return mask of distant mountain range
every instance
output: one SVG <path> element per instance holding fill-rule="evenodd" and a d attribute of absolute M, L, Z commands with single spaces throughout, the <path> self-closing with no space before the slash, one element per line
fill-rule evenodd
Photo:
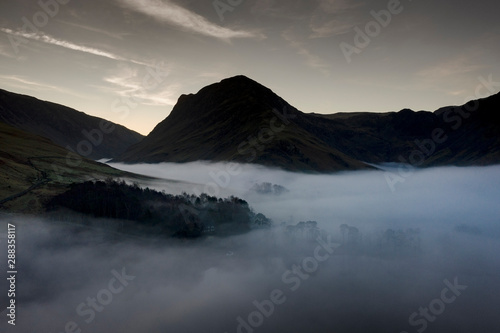
<path fill-rule="evenodd" d="M 434 112 L 403 110 L 399 112 L 377 113 L 339 113 L 330 115 L 308 114 L 299 111 L 267 88 L 244 76 L 236 76 L 203 88 L 196 94 L 182 95 L 168 117 L 156 126 L 154 130 L 140 142 L 133 145 L 115 160 L 130 163 L 188 162 L 202 160 L 253 163 L 296 171 L 315 171 L 324 172 L 370 168 L 369 164 L 388 162 L 401 162 L 421 166 L 450 165 L 486 165 L 500 162 L 500 116 L 497 111 L 500 107 L 500 94 L 459 106 L 442 108 Z"/>
<path fill-rule="evenodd" d="M 388 162 L 408 163 L 422 167 L 444 165 L 483 165 L 500 163 L 500 115 L 497 111 L 500 107 L 500 93 L 460 106 L 448 106 L 432 112 L 405 109 L 398 112 L 377 113 L 365 112 L 328 114 L 302 113 L 266 87 L 244 76 L 236 76 L 205 87 L 195 94 L 182 95 L 170 114 L 145 137 L 124 127 L 64 106 L 0 90 L 0 120 L 26 132 L 48 138 L 54 143 L 92 159 L 113 158 L 113 162 L 142 163 L 209 161 L 228 161 L 257 164 L 304 172 L 327 172 L 373 168 L 373 164 Z"/>
<path fill-rule="evenodd" d="M 119 156 L 131 145 L 139 142 L 144 136 L 125 127 L 97 117 L 91 116 L 65 106 L 40 100 L 29 96 L 17 94 L 0 89 L 0 121 L 27 132 L 46 137 L 56 144 L 69 149 L 91 159 L 113 158 Z"/>
<path fill-rule="evenodd" d="M 500 93 L 460 106 L 445 107 L 433 112 L 405 110 L 385 113 L 339 113 L 328 115 L 302 113 L 267 88 L 244 76 L 236 76 L 203 88 L 196 94 L 182 95 L 168 117 L 157 125 L 146 138 L 124 127 L 64 106 L 0 90 L 0 211 L 32 213 L 43 211 L 50 200 L 85 180 L 124 179 L 145 180 L 140 176 L 120 171 L 92 160 L 108 157 L 127 163 L 143 163 L 209 161 L 228 161 L 257 164 L 304 172 L 326 172 L 367 169 L 384 162 L 408 163 L 422 167 L 444 165 L 484 165 L 500 163 Z M 90 152 L 80 152 L 86 146 L 92 148 Z M 80 156 L 70 150 L 75 150 L 85 157 Z"/>

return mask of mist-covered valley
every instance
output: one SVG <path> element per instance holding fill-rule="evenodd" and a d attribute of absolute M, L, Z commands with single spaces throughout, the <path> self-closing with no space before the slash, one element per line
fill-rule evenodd
<path fill-rule="evenodd" d="M 498 326 L 496 307 L 500 293 L 500 259 L 497 254 L 500 249 L 500 166 L 459 168 L 450 167 L 413 170 L 392 187 L 386 172 L 381 170 L 337 173 L 329 175 L 293 173 L 259 166 L 218 163 L 188 163 L 190 164 L 110 165 L 119 169 L 174 181 L 145 181 L 139 185 L 174 194 L 185 192 L 198 195 L 202 193 L 224 198 L 233 195 L 246 200 L 254 213 L 262 213 L 273 221 L 272 227 L 255 229 L 243 234 L 224 237 L 209 234 L 196 239 L 145 237 L 115 232 L 106 219 L 96 219 L 90 228 L 65 220 L 17 215 L 1 215 L 2 232 L 10 222 L 17 226 L 17 326 L 8 328 L 9 332 L 31 332 L 34 327 L 41 332 L 302 332 L 448 332 L 495 331 Z M 395 175 L 399 175 L 397 168 L 387 169 Z M 107 228 L 99 228 L 99 223 L 106 223 Z"/>
<path fill-rule="evenodd" d="M 498 1 L 486 0 L 471 8 L 470 1 L 230 0 L 114 0 L 110 1 L 19 0 L 0 3 L 0 243 L 0 333 L 282 333 L 465 333 L 499 332 L 500 257 L 500 56 L 498 8 Z"/>

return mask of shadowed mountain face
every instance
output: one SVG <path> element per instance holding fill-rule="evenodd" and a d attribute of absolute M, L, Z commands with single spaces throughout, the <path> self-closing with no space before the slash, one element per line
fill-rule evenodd
<path fill-rule="evenodd" d="M 22 130 L 48 138 L 54 143 L 71 150 L 91 159 L 112 158 L 121 154 L 131 145 L 140 141 L 144 136 L 123 126 L 109 122 L 100 118 L 94 117 L 59 104 L 42 101 L 32 97 L 8 92 L 0 89 L 0 120 Z"/>
<path fill-rule="evenodd" d="M 500 93 L 486 98 L 471 102 L 461 106 L 445 107 L 433 112 L 416 112 L 406 109 L 399 112 L 383 113 L 365 113 L 322 115 L 308 116 L 304 117 L 304 126 L 330 145 L 355 158 L 372 163 L 391 162 L 401 162 L 419 166 L 457 165 L 461 166 L 472 165 L 484 165 L 500 163 L 500 116 L 497 111 L 500 107 Z"/>
<path fill-rule="evenodd" d="M 500 162 L 500 120 L 496 111 L 500 106 L 500 94 L 495 95 L 463 106 L 443 108 L 435 112 L 416 112 L 406 109 L 399 112 L 379 113 L 343 113 L 328 115 L 306 114 L 297 110 L 267 88 L 244 76 L 237 76 L 206 87 L 195 94 L 181 96 L 170 115 L 163 121 L 141 142 L 132 146 L 116 160 L 130 163 L 187 162 L 199 160 L 222 161 L 232 161 L 280 167 L 288 170 L 311 171 L 330 171 L 362 169 L 367 167 L 365 163 L 398 162 L 410 163 L 417 166 L 446 165 L 482 165 Z"/>
<path fill-rule="evenodd" d="M 343 153 L 325 142 L 302 126 L 301 120 L 304 115 L 270 90 L 254 81 L 243 76 L 237 76 L 206 87 L 195 94 L 181 96 L 170 115 L 163 121 L 141 142 L 131 147 L 117 160 L 128 162 L 187 162 L 200 160 L 221 161 L 231 161 L 280 167 L 290 170 L 310 171 L 309 170 L 321 171 L 359 169 L 368 168 L 365 164 Z"/>
<path fill-rule="evenodd" d="M 55 144 L 46 138 L 23 131 L 0 121 L 0 211 L 34 213 L 41 211 L 45 202 L 50 198 L 67 190 L 67 186 L 75 182 L 80 182 L 90 179 L 101 179 L 119 177 L 128 177 L 132 178 L 136 175 L 121 171 L 100 163 L 82 157 Z"/>

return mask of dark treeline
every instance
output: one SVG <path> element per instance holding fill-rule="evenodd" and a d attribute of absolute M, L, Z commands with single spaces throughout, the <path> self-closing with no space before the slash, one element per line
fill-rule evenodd
<path fill-rule="evenodd" d="M 89 181 L 70 185 L 69 190 L 53 198 L 47 205 L 48 210 L 55 210 L 62 207 L 94 217 L 125 220 L 137 222 L 137 226 L 144 230 L 167 235 L 181 237 L 196 237 L 206 234 L 230 234 L 248 231 L 254 226 L 262 226 L 262 214 L 254 214 L 246 201 L 235 197 L 231 197 L 224 199 L 214 197 L 204 194 L 197 196 L 184 193 L 180 195 L 173 195 L 146 188 L 142 188 L 137 185 L 127 185 L 124 181 L 118 182 L 111 180 L 104 181 Z M 266 225 L 271 222 L 265 219 Z"/>

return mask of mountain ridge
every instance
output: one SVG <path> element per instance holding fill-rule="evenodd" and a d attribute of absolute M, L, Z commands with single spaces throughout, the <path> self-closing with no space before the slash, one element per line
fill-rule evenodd
<path fill-rule="evenodd" d="M 405 109 L 397 112 L 375 113 L 349 113 L 328 115 L 305 113 L 295 108 L 268 88 L 245 76 L 238 75 L 204 87 L 196 93 L 180 96 L 170 115 L 157 125 L 153 131 L 140 142 L 128 148 L 126 152 L 114 160 L 129 163 L 189 162 L 199 160 L 253 163 L 296 171 L 326 172 L 369 168 L 366 163 L 401 162 L 408 159 L 419 147 L 416 143 L 431 139 L 434 129 L 442 128 L 448 140 L 436 146 L 432 156 L 428 156 L 417 166 L 490 164 L 500 162 L 498 150 L 500 143 L 498 127 L 490 127 L 498 122 L 493 110 L 500 106 L 500 93 L 478 100 L 477 111 L 458 128 L 454 130 L 452 122 L 468 105 L 445 107 L 434 112 Z M 485 137 L 481 131 L 488 127 L 494 139 Z M 481 153 L 473 153 L 475 147 L 480 147 Z"/>
<path fill-rule="evenodd" d="M 44 203 L 52 197 L 67 190 L 67 186 L 72 183 L 93 179 L 100 179 L 126 177 L 133 179 L 146 178 L 141 176 L 115 169 L 107 165 L 82 157 L 56 144 L 44 137 L 27 132 L 0 121 L 0 165 L 0 211 L 31 213 L 43 211 Z"/>
<path fill-rule="evenodd" d="M 182 95 L 168 117 L 157 125 L 150 134 L 139 143 L 130 147 L 117 161 L 154 163 L 166 161 L 175 162 L 189 162 L 199 160 L 222 161 L 231 161 L 281 167 L 296 171 L 311 170 L 329 171 L 331 164 L 339 170 L 371 168 L 364 163 L 357 161 L 329 146 L 316 137 L 312 136 L 294 123 L 293 119 L 303 114 L 269 89 L 244 76 L 236 76 L 203 88 L 196 94 Z"/>
<path fill-rule="evenodd" d="M 129 146 L 142 140 L 142 135 L 123 126 L 85 113 L 60 104 L 40 100 L 31 96 L 19 94 L 0 89 L 0 121 L 25 131 L 45 137 L 49 139 L 56 144 L 77 152 L 81 155 L 92 159 L 113 158 L 124 152 Z"/>
<path fill-rule="evenodd" d="M 308 172 L 327 172 L 369 169 L 375 164 L 390 162 L 408 163 L 423 167 L 446 165 L 484 165 L 500 163 L 500 116 L 495 112 L 500 106 L 500 93 L 469 102 L 463 105 L 442 107 L 433 112 L 404 109 L 400 111 L 383 113 L 361 112 L 329 114 L 305 113 L 297 109 L 268 88 L 245 76 L 238 75 L 204 87 L 195 93 L 181 95 L 170 114 L 145 137 L 124 127 L 58 104 L 42 101 L 32 97 L 8 92 L 0 89 L 0 120 L 28 132 L 46 137 L 56 144 L 84 154 L 76 149 L 84 140 L 94 151 L 86 156 L 95 159 L 114 156 L 113 162 L 137 163 L 184 162 L 201 161 L 251 163 L 293 171 Z M 436 129 L 442 130 L 443 142 L 430 142 Z M 112 133 L 107 135 L 107 129 L 113 127 Z"/>

